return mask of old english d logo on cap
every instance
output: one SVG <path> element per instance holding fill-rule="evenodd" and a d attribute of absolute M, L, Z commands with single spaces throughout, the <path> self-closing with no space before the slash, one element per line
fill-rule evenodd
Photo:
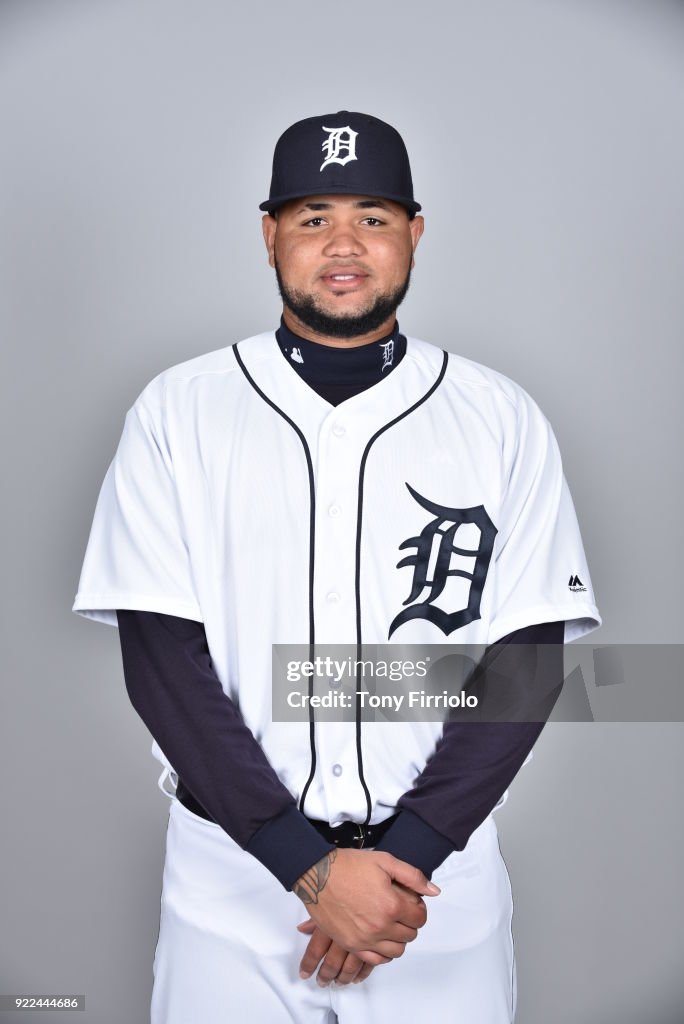
<path fill-rule="evenodd" d="M 343 110 L 336 113 L 307 118 L 293 124 L 282 133 L 275 146 L 269 197 L 258 206 L 261 210 L 273 212 L 289 200 L 312 195 L 338 194 L 375 196 L 392 200 L 404 206 L 412 217 L 422 206 L 415 200 L 408 154 L 401 135 L 393 126 L 369 114 Z"/>
<path fill-rule="evenodd" d="M 326 157 L 320 169 L 321 171 L 331 163 L 337 163 L 343 166 L 351 160 L 356 160 L 355 143 L 358 133 L 347 125 L 343 128 L 328 128 L 323 125 L 323 131 L 328 133 L 328 138 L 321 144 Z M 339 155 L 345 153 L 344 159 Z"/>

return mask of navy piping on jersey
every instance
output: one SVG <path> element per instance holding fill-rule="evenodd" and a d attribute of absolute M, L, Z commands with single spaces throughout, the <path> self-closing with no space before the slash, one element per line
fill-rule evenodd
<path fill-rule="evenodd" d="M 445 375 L 449 357 L 448 352 L 443 350 L 442 367 L 437 378 L 425 394 L 410 407 L 382 427 L 369 439 L 364 450 L 360 464 L 358 491 L 355 582 L 357 651 L 357 661 L 362 660 L 361 599 L 360 592 L 361 539 L 363 504 L 363 492 L 365 468 L 370 448 L 380 435 L 392 427 L 428 400 L 440 385 Z M 370 793 L 364 777 L 361 736 L 360 695 L 357 687 L 356 708 L 356 737 L 357 759 L 359 779 L 366 797 L 367 811 L 363 825 L 370 824 L 372 804 Z"/>
<path fill-rule="evenodd" d="M 310 660 L 314 658 L 315 629 L 314 610 L 314 585 L 315 527 L 315 487 L 312 461 L 309 446 L 303 433 L 296 423 L 261 390 L 249 373 L 243 361 L 236 342 L 233 347 L 237 362 L 247 380 L 259 396 L 293 428 L 302 444 L 306 459 L 309 481 L 310 502 L 309 549 L 309 630 Z M 316 766 L 315 715 L 309 699 L 309 730 L 311 758 L 310 774 L 303 788 L 299 803 L 299 810 L 303 815 L 306 796 L 315 774 Z M 313 696 L 313 677 L 309 678 L 309 698 Z"/>

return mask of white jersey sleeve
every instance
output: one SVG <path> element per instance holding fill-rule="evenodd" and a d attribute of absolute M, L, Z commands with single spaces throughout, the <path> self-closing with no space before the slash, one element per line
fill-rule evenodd
<path fill-rule="evenodd" d="M 559 447 L 550 423 L 532 398 L 521 388 L 516 388 L 517 402 L 516 430 L 504 442 L 504 462 L 506 474 L 498 531 L 494 548 L 495 591 L 488 639 L 491 644 L 514 630 L 545 621 L 565 620 L 565 643 L 570 642 L 596 629 L 602 621 L 597 608 L 574 505 L 564 473 Z"/>
<path fill-rule="evenodd" d="M 171 456 L 165 435 L 159 382 L 156 377 L 144 390 L 127 413 L 121 438 L 100 489 L 75 599 L 72 610 L 85 617 L 116 626 L 116 608 L 160 612 L 203 622 L 193 582 L 189 556 L 183 533 Z"/>

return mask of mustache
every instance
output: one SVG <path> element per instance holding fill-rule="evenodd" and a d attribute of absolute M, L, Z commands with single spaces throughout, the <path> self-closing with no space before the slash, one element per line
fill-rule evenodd
<path fill-rule="evenodd" d="M 355 262 L 338 261 L 328 266 L 320 272 L 319 276 L 323 277 L 331 273 L 338 273 L 355 270 L 368 276 L 371 276 L 371 271 L 362 264 Z"/>

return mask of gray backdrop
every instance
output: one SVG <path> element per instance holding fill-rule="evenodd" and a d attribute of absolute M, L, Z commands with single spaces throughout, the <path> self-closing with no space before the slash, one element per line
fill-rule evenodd
<path fill-rule="evenodd" d="M 406 138 L 426 222 L 410 294 L 400 312 L 401 329 L 501 370 L 528 389 L 551 420 L 560 444 L 605 625 L 591 642 L 681 643 L 680 384 L 682 371 L 684 8 L 675 3 L 503 0 L 434 2 L 256 3 L 250 7 L 218 1 L 2 0 L 0 7 L 0 329 L 3 346 L 3 701 L 0 738 L 2 822 L 0 992 L 85 992 L 89 1009 L 74 1020 L 146 1022 L 158 921 L 167 803 L 157 788 L 149 734 L 126 699 L 116 631 L 70 613 L 97 493 L 130 405 L 150 378 L 169 365 L 276 325 L 280 306 L 261 237 L 258 204 L 266 195 L 274 140 L 292 120 L 342 108 L 367 110 L 395 124 Z M 514 890 L 520 1024 L 675 1024 L 682 1019 L 682 727 L 678 724 L 558 724 L 549 724 L 496 819 Z"/>

